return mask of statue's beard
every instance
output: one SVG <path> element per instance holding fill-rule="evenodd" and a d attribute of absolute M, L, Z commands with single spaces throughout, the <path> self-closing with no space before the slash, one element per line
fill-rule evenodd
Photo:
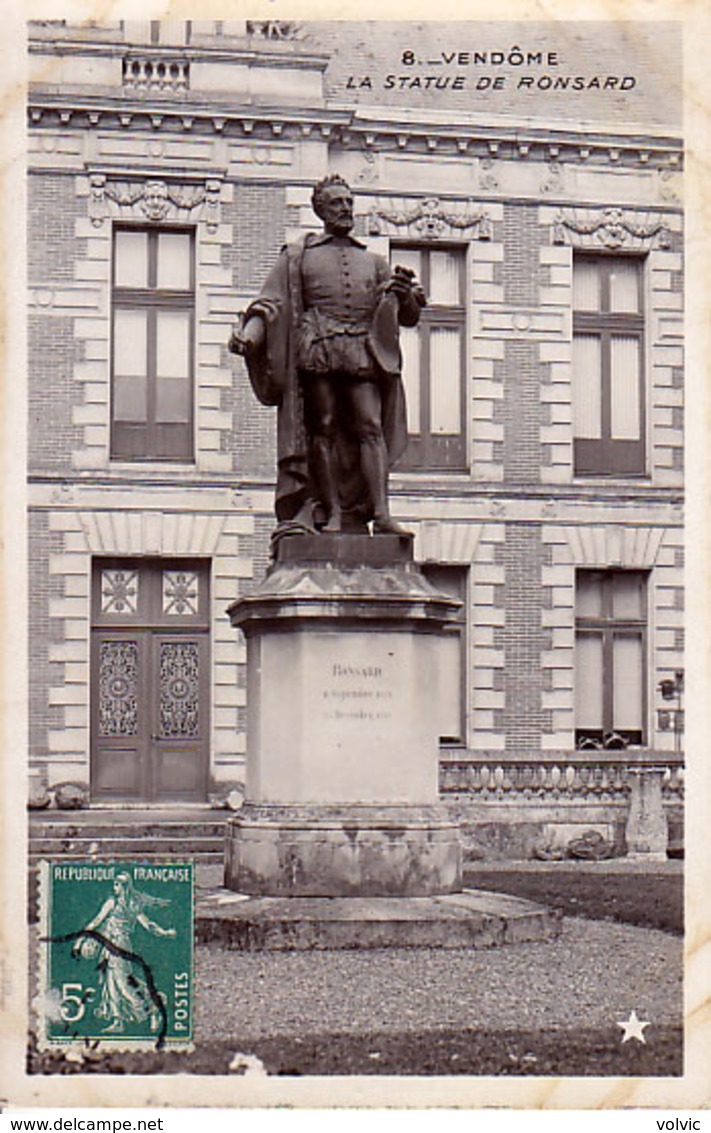
<path fill-rule="evenodd" d="M 350 216 L 335 220 L 330 222 L 329 229 L 332 233 L 338 236 L 343 236 L 348 234 L 353 227 L 354 222 L 352 215 Z"/>

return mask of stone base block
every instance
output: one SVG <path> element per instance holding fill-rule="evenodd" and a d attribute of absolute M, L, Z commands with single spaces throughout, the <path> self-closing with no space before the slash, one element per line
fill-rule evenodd
<path fill-rule="evenodd" d="M 644 767 L 629 769 L 630 789 L 630 807 L 625 834 L 628 856 L 632 860 L 647 859 L 653 861 L 666 861 L 668 842 L 668 826 L 663 802 L 662 787 L 665 771 L 663 767 Z"/>
<path fill-rule="evenodd" d="M 485 948 L 553 939 L 560 933 L 561 918 L 558 912 L 515 897 L 488 892 L 467 891 L 436 897 L 402 898 L 312 898 L 247 897 L 220 891 L 199 894 L 196 915 L 196 937 L 199 943 L 213 942 L 238 951 L 279 951 L 396 948 Z"/>
<path fill-rule="evenodd" d="M 239 816 L 228 823 L 225 858 L 225 886 L 236 892 L 255 895 L 337 897 L 416 897 L 457 892 L 461 887 L 461 850 L 458 825 L 451 820 L 444 806 L 324 806 L 245 804 Z"/>

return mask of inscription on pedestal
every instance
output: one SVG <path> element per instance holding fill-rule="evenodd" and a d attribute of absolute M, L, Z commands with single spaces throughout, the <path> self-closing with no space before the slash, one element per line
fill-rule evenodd
<path fill-rule="evenodd" d="M 391 641 L 385 649 L 379 641 L 365 639 L 346 653 L 323 652 L 313 674 L 312 695 L 322 735 L 327 738 L 331 750 L 361 752 L 361 758 L 376 758 L 376 750 L 397 740 L 398 725 L 407 712 L 403 689 L 402 672 L 407 663 L 397 644 Z M 326 649 L 331 643 L 322 642 Z"/>
<path fill-rule="evenodd" d="M 385 687 L 387 680 L 383 667 L 379 665 L 353 665 L 334 662 L 331 667 L 330 681 L 323 691 L 323 719 L 339 721 L 353 720 L 364 721 L 386 721 L 392 718 L 393 689 Z"/>

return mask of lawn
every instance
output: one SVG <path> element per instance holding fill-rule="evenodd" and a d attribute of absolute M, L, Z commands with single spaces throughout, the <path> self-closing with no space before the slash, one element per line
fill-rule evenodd
<path fill-rule="evenodd" d="M 682 1027 L 658 1026 L 647 1044 L 620 1042 L 620 1033 L 613 1025 L 608 1028 L 570 1028 L 544 1031 L 464 1029 L 453 1031 L 361 1035 L 333 1034 L 265 1038 L 240 1048 L 239 1038 L 201 1043 L 193 1053 L 89 1053 L 85 1063 L 67 1062 L 59 1052 L 37 1052 L 34 1044 L 28 1059 L 28 1072 L 42 1074 L 172 1074 L 212 1075 L 228 1073 L 237 1051 L 242 1050 L 261 1061 L 267 1074 L 280 1076 L 327 1075 L 540 1076 L 601 1076 L 630 1077 L 679 1076 L 683 1071 Z"/>
<path fill-rule="evenodd" d="M 477 870 L 475 865 L 464 871 L 466 887 L 505 893 L 560 909 L 566 915 L 598 920 L 610 920 L 679 934 L 683 934 L 684 898 L 682 874 L 654 873 L 638 873 L 584 872 L 561 864 L 559 869 L 542 871 L 490 870 Z"/>

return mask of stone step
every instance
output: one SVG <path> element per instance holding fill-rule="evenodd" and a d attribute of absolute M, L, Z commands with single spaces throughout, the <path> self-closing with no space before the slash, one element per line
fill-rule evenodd
<path fill-rule="evenodd" d="M 76 837 L 101 839 L 113 834 L 126 838 L 152 836 L 180 838 L 197 836 L 223 838 L 227 822 L 193 822 L 189 823 L 151 822 L 131 822 L 99 823 L 56 820 L 30 824 L 30 840 L 34 839 L 76 836 Z"/>
<path fill-rule="evenodd" d="M 104 812 L 100 817 L 90 815 L 68 818 L 32 816 L 30 823 L 29 851 L 31 862 L 41 858 L 56 859 L 64 857 L 87 858 L 94 856 L 136 859 L 164 857 L 173 860 L 183 857 L 202 862 L 222 862 L 224 854 L 224 838 L 228 816 L 216 819 L 212 816 L 203 818 L 157 819 L 151 816 L 132 817 L 129 813 Z"/>
<path fill-rule="evenodd" d="M 470 890 L 434 897 L 367 898 L 249 897 L 222 889 L 198 891 L 196 914 L 196 943 L 221 945 L 237 951 L 280 951 L 422 947 L 445 948 L 484 948 L 551 939 L 559 935 L 562 920 L 558 912 L 521 899 L 490 892 Z"/>
<path fill-rule="evenodd" d="M 194 845 L 198 847 L 224 844 L 224 834 L 223 830 L 216 834 L 203 834 L 202 830 L 193 830 L 188 834 L 176 835 L 159 829 L 147 834 L 140 830 L 131 830 L 130 834 L 119 830 L 103 831 L 100 835 L 87 833 L 83 830 L 67 830 L 67 832 L 32 837 L 29 843 L 34 846 L 65 845 L 73 844 L 80 845 L 91 845 L 95 843 L 102 846 L 118 843 L 129 845 L 166 845 L 183 846 Z"/>

